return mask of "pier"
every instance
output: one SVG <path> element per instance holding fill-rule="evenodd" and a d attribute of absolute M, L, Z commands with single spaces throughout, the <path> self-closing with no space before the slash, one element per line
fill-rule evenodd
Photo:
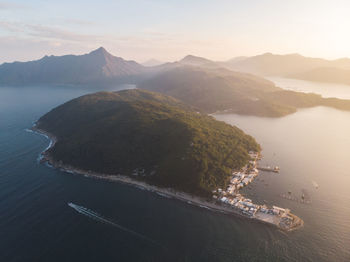
<path fill-rule="evenodd" d="M 289 209 L 275 206 L 271 207 L 264 205 L 254 204 L 251 199 L 246 198 L 239 193 L 240 189 L 246 186 L 254 180 L 258 175 L 258 169 L 278 173 L 279 169 L 277 166 L 273 168 L 269 167 L 258 167 L 257 162 L 259 158 L 259 152 L 249 152 L 251 159 L 248 164 L 238 171 L 234 171 L 226 189 L 220 188 L 212 192 L 215 200 L 229 210 L 231 209 L 233 213 L 238 213 L 244 216 L 261 221 L 262 222 L 274 225 L 281 229 L 289 231 L 297 228 L 303 225 L 303 221 L 295 215 L 291 214 Z"/>
<path fill-rule="evenodd" d="M 272 167 L 269 166 L 261 167 L 258 166 L 257 169 L 263 171 L 278 173 L 279 173 L 280 169 L 278 166 Z"/>

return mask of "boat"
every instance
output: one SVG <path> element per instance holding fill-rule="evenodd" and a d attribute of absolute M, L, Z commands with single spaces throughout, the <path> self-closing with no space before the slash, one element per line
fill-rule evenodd
<path fill-rule="evenodd" d="M 319 185 L 316 183 L 318 182 L 312 181 L 313 186 L 317 189 L 319 188 Z"/>
<path fill-rule="evenodd" d="M 278 166 L 273 167 L 273 168 L 269 166 L 264 166 L 266 167 L 258 167 L 256 168 L 262 171 L 266 171 L 270 172 L 279 173 L 280 169 Z"/>

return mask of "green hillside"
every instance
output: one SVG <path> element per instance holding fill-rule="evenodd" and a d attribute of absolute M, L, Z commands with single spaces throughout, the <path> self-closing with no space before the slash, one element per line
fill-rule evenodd
<path fill-rule="evenodd" d="M 177 189 L 201 195 L 210 195 L 211 190 L 225 185 L 233 168 L 239 168 L 246 164 L 249 159 L 248 151 L 252 150 L 259 151 L 260 147 L 253 138 L 237 128 L 216 120 L 210 116 L 200 114 L 178 101 L 170 97 L 148 91 L 135 89 L 121 91 L 113 93 L 107 92 L 102 92 L 84 96 L 70 101 L 54 109 L 39 119 L 38 128 L 48 131 L 57 137 L 58 141 L 49 153 L 56 160 L 79 168 L 111 174 L 117 174 L 130 175 L 136 179 L 141 179 L 153 184 Z"/>
<path fill-rule="evenodd" d="M 327 106 L 344 110 L 350 110 L 350 100 L 332 99 L 325 99 L 318 95 L 284 90 L 276 86 L 271 82 L 262 78 L 248 74 L 235 72 L 224 69 L 206 69 L 198 67 L 185 66 L 181 66 L 161 72 L 139 84 L 139 88 L 159 92 L 171 96 L 180 100 L 187 104 L 196 107 L 200 112 L 211 113 L 220 112 L 272 117 L 278 117 L 287 115 L 296 112 L 298 108 L 302 108 L 318 106 Z"/>

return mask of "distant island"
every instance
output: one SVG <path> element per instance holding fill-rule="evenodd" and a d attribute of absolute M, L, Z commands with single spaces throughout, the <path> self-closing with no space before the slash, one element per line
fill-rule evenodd
<path fill-rule="evenodd" d="M 256 205 L 238 193 L 240 183 L 242 187 L 257 176 L 256 161 L 261 149 L 255 139 L 237 128 L 196 111 L 191 107 L 171 97 L 144 90 L 135 89 L 116 92 L 101 92 L 76 98 L 50 111 L 38 120 L 34 129 L 49 136 L 53 141 L 52 146 L 43 153 L 43 160 L 58 168 L 92 177 L 131 184 L 194 204 L 223 212 L 241 215 L 275 225 L 286 230 L 294 229 L 302 225 L 302 220 L 288 212 L 289 210 L 274 207 L 270 209 L 265 206 Z"/>

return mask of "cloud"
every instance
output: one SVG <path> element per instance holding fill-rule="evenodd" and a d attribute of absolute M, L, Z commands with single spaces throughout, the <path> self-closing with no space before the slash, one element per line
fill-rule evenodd
<path fill-rule="evenodd" d="M 0 21 L 0 28 L 10 33 L 9 35 L 29 38 L 33 38 L 37 40 L 51 40 L 56 43 L 69 42 L 81 43 L 87 46 L 98 45 L 129 45 L 134 46 L 147 45 L 156 46 L 167 45 L 177 42 L 184 37 L 175 34 L 165 33 L 152 30 L 146 30 L 133 35 L 109 35 L 85 34 L 79 33 L 65 29 L 63 27 L 34 24 L 29 24 L 17 22 Z M 85 23 L 89 21 L 84 21 Z"/>
<path fill-rule="evenodd" d="M 85 41 L 95 41 L 100 39 L 102 37 L 97 35 L 81 34 L 73 32 L 63 29 L 56 27 L 45 26 L 39 25 L 28 25 L 26 26 L 29 30 L 28 34 L 33 36 L 37 36 L 46 38 L 59 39 L 69 41 L 78 41 L 76 42 Z"/>
<path fill-rule="evenodd" d="M 12 52 L 12 57 L 23 57 L 23 59 L 31 59 L 39 56 L 43 54 L 58 54 L 70 53 L 78 50 L 78 54 L 82 51 L 89 51 L 102 45 L 116 55 L 128 58 L 143 60 L 150 58 L 151 54 L 157 54 L 157 58 L 164 60 L 171 59 L 176 59 L 190 53 L 199 55 L 203 53 L 215 56 L 222 50 L 228 50 L 228 46 L 222 43 L 227 43 L 227 39 L 206 39 L 199 36 L 190 38 L 187 34 L 174 32 L 164 32 L 152 28 L 140 29 L 140 31 L 132 34 L 104 34 L 80 33 L 80 30 L 74 31 L 70 26 L 70 30 L 66 29 L 63 24 L 55 26 L 8 21 L 0 21 L 0 29 L 8 33 L 2 34 L 9 38 L 5 41 L 4 37 L 0 46 L 5 50 L 20 50 L 20 53 Z M 4 61 L 12 60 L 10 56 L 0 58 Z M 30 50 L 29 54 L 22 52 L 22 48 L 27 51 Z M 20 48 L 20 44 L 27 43 Z M 89 21 L 79 21 L 84 23 Z"/>
<path fill-rule="evenodd" d="M 28 24 L 16 22 L 0 21 L 0 28 L 8 32 L 13 33 L 21 33 L 22 36 L 28 36 L 44 38 L 49 39 L 54 39 L 58 40 L 79 42 L 90 41 L 100 41 L 103 37 L 97 35 L 76 33 L 59 27 L 38 25 L 39 24 Z"/>
<path fill-rule="evenodd" d="M 3 52 L 0 57 L 0 64 L 3 62 L 24 61 L 35 60 L 40 58 L 46 55 L 54 55 L 77 54 L 82 54 L 91 51 L 95 46 L 93 48 L 85 46 L 86 45 L 82 43 L 72 42 L 63 42 L 52 39 L 46 39 L 33 38 L 14 36 L 7 36 L 1 37 L 0 35 L 0 45 L 2 50 L 6 50 L 6 52 Z"/>
<path fill-rule="evenodd" d="M 12 32 L 25 32 L 25 30 L 21 24 L 20 23 L 12 22 L 0 21 L 0 28 L 1 28 L 7 31 Z"/>
<path fill-rule="evenodd" d="M 81 26 L 89 26 L 96 25 L 96 23 L 91 21 L 86 20 L 74 19 L 67 19 L 63 21 L 68 24 L 73 24 Z"/>
<path fill-rule="evenodd" d="M 0 10 L 5 10 L 20 9 L 26 8 L 27 6 L 19 4 L 8 2 L 0 2 Z"/>

